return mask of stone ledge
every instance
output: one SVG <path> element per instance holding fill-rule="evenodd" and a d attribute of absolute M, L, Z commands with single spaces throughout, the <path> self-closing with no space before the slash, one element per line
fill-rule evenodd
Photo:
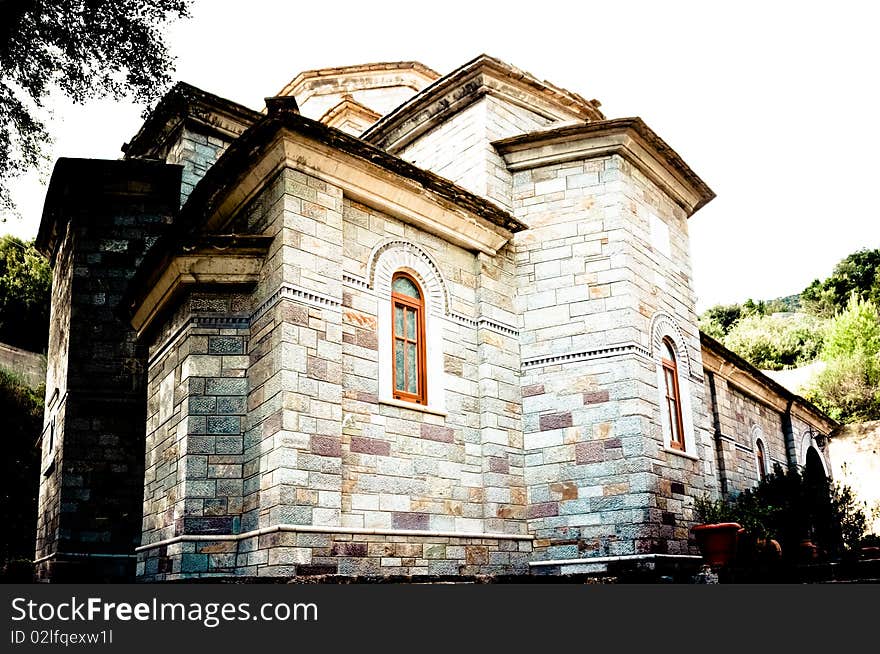
<path fill-rule="evenodd" d="M 340 534 L 429 537 L 496 540 L 516 540 L 531 541 L 535 539 L 532 535 L 476 532 L 459 532 L 395 529 L 376 529 L 334 526 L 292 525 L 283 524 L 262 529 L 231 535 L 183 535 L 144 545 L 135 548 L 135 552 L 141 552 L 179 542 L 204 541 L 241 540 L 277 532 L 296 532 Z"/>

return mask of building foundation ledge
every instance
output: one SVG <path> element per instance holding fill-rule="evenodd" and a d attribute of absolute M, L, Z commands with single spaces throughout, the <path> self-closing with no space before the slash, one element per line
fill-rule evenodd
<path fill-rule="evenodd" d="M 643 554 L 568 559 L 560 559 L 528 562 L 529 568 L 532 574 L 542 575 L 551 574 L 590 574 L 611 572 L 616 569 L 627 568 L 657 569 L 662 568 L 699 568 L 703 562 L 703 557 L 695 555 L 657 554 Z"/>

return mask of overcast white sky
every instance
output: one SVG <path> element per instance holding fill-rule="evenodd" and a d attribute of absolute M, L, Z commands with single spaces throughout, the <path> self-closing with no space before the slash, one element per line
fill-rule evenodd
<path fill-rule="evenodd" d="M 685 159 L 719 196 L 689 220 L 698 309 L 718 303 L 799 293 L 813 278 L 827 276 L 837 261 L 859 247 L 880 247 L 880 223 L 876 200 L 880 132 L 874 123 L 878 113 L 880 49 L 874 3 L 841 0 L 831 3 L 738 0 L 734 3 L 652 1 L 466 1 L 284 2 L 264 0 L 196 0 L 192 18 L 171 26 L 168 41 L 177 60 L 176 78 L 257 109 L 300 70 L 378 61 L 417 60 L 445 74 L 483 51 L 588 98 L 598 98 L 607 117 L 640 116 Z M 121 145 L 139 129 L 141 107 L 104 101 L 77 108 L 60 101 L 50 126 L 57 138 L 51 156 L 118 158 Z M 38 227 L 46 186 L 34 178 L 19 183 L 16 194 L 24 219 L 0 224 L 0 230 L 31 239 Z"/>

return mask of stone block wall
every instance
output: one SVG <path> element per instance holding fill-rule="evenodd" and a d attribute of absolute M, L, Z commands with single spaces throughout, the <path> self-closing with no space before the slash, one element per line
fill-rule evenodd
<path fill-rule="evenodd" d="M 521 335 L 524 444 L 529 499 L 529 529 L 536 534 L 536 557 L 544 559 L 651 553 L 688 554 L 691 550 L 688 543 L 692 498 L 713 484 L 713 454 L 704 405 L 698 338 L 688 277 L 674 271 L 687 270 L 686 236 L 670 229 L 669 263 L 654 260 L 647 229 L 649 212 L 672 221 L 670 201 L 636 175 L 622 158 L 616 155 L 581 161 L 569 161 L 514 172 L 513 185 L 515 214 L 531 228 L 515 237 L 522 331 Z M 662 312 L 682 327 L 690 366 L 683 366 L 680 380 L 693 408 L 694 442 L 685 456 L 666 448 L 661 431 L 657 369 L 660 352 L 654 352 L 653 318 Z"/>
<path fill-rule="evenodd" d="M 715 375 L 717 409 L 721 428 L 720 450 L 723 457 L 722 469 L 727 493 L 735 493 L 756 486 L 760 480 L 757 462 L 757 439 L 762 440 L 769 470 L 776 463 L 786 466 L 788 462 L 782 413 L 742 391 L 722 377 Z"/>
<path fill-rule="evenodd" d="M 134 572 L 134 547 L 140 541 L 140 515 L 143 490 L 146 371 L 146 346 L 138 342 L 131 327 L 121 318 L 119 308 L 125 289 L 144 253 L 170 224 L 177 209 L 180 174 L 178 167 L 138 161 L 63 160 L 57 165 L 47 202 L 55 219 L 53 237 L 39 240 L 53 267 L 53 302 L 47 382 L 47 406 L 42 442 L 42 470 L 36 558 L 38 577 L 64 581 L 80 578 L 127 578 Z"/>
<path fill-rule="evenodd" d="M 676 341 L 681 391 L 684 396 L 682 408 L 685 431 L 692 430 L 692 441 L 686 442 L 685 456 L 663 446 L 653 467 L 672 483 L 685 485 L 684 503 L 673 507 L 690 523 L 693 498 L 718 489 L 712 422 L 706 393 L 692 279 L 686 212 L 658 186 L 628 161 L 619 158 L 616 176 L 621 182 L 621 209 L 628 253 L 628 264 L 632 295 L 637 307 L 631 322 L 655 361 L 659 358 L 658 335 L 652 331 L 661 315 L 666 325 L 675 324 L 668 335 Z M 660 425 L 659 400 L 661 393 L 655 383 L 647 398 L 654 407 L 652 411 L 655 438 Z"/>
<path fill-rule="evenodd" d="M 312 531 L 281 530 L 227 540 L 178 541 L 142 550 L 138 557 L 138 579 L 151 582 L 200 577 L 285 577 L 319 575 L 339 575 L 363 577 L 441 575 L 527 574 L 532 539 L 459 537 L 441 533 L 424 534 Z"/>
<path fill-rule="evenodd" d="M 247 549 L 251 531 L 302 526 L 312 539 L 327 541 L 336 529 L 378 532 L 366 540 L 407 546 L 405 556 L 372 544 L 369 555 L 352 546 L 292 550 L 292 543 L 259 547 L 234 563 L 262 575 L 290 573 L 291 565 L 336 565 L 359 574 L 423 574 L 442 569 L 453 575 L 462 566 L 471 571 L 522 568 L 525 558 L 515 538 L 525 534 L 525 495 L 520 417 L 518 347 L 513 300 L 514 262 L 512 249 L 496 257 L 478 256 L 342 196 L 341 190 L 290 168 L 282 172 L 240 218 L 239 227 L 275 236 L 258 283 L 236 313 L 234 300 L 194 293 L 164 325 L 153 349 L 150 373 L 150 412 L 142 574 L 214 574 L 215 558 L 191 558 L 186 536 L 228 535 L 234 538 L 217 540 L 218 554 L 232 554 L 232 541 Z M 383 346 L 379 341 L 380 305 L 390 313 L 390 299 L 378 290 L 377 258 L 386 251 L 417 258 L 417 273 L 437 278 L 423 279 L 424 292 L 432 294 L 429 333 L 435 334 L 439 367 L 430 371 L 428 408 L 379 398 Z M 214 433 L 220 420 L 242 430 L 240 458 L 217 448 L 228 436 Z M 225 403 L 246 397 L 246 413 L 229 415 Z M 236 330 L 209 322 L 221 318 L 243 321 Z M 247 349 L 247 358 L 215 350 L 220 346 Z M 236 383 L 234 399 L 215 390 Z M 240 483 L 240 498 L 219 491 Z"/>
<path fill-rule="evenodd" d="M 66 423 L 65 414 L 68 381 L 67 376 L 71 324 L 74 242 L 74 235 L 68 223 L 59 237 L 56 256 L 52 262 L 52 275 L 49 340 L 47 354 L 46 395 L 43 430 L 40 442 L 40 475 L 35 560 L 50 555 L 56 550 L 60 534 L 61 489 L 64 482 L 59 457 L 63 443 Z"/>
<path fill-rule="evenodd" d="M 0 343 L 0 367 L 22 377 L 28 385 L 35 388 L 45 383 L 46 379 L 46 355 L 29 351 L 2 343 Z"/>
<path fill-rule="evenodd" d="M 197 131 L 187 126 L 183 126 L 176 140 L 170 147 L 165 159 L 168 164 L 178 164 L 183 167 L 180 198 L 180 205 L 184 204 L 195 186 L 204 176 L 209 169 L 226 149 L 230 143 L 227 139 L 221 138 L 213 132 L 207 133 Z"/>
<path fill-rule="evenodd" d="M 521 533 L 524 496 L 521 478 L 517 344 L 510 334 L 500 333 L 500 325 L 513 323 L 512 254 L 484 259 L 365 206 L 346 202 L 344 218 L 346 288 L 343 297 L 344 346 L 343 351 L 344 420 L 343 447 L 350 447 L 352 466 L 346 468 L 346 488 L 343 497 L 347 525 L 395 528 L 410 524 L 415 528 L 477 532 Z M 379 305 L 391 313 L 369 278 L 371 256 L 390 239 L 414 245 L 435 264 L 447 294 L 447 305 L 426 318 L 439 328 L 442 368 L 428 371 L 429 405 L 433 387 L 442 389 L 441 411 L 422 411 L 418 406 L 406 407 L 379 401 L 380 365 L 391 365 L 379 355 L 384 344 L 378 342 Z M 376 457 L 379 447 L 390 460 Z"/>
<path fill-rule="evenodd" d="M 552 121 L 540 115 L 491 95 L 484 95 L 470 105 L 419 137 L 396 154 L 402 158 L 448 179 L 475 193 L 493 201 L 506 210 L 512 210 L 511 185 L 511 174 L 492 144 L 493 140 L 546 128 Z"/>
<path fill-rule="evenodd" d="M 183 534 L 231 534 L 238 533 L 242 510 L 242 478 L 243 423 L 246 412 L 248 358 L 246 354 L 248 339 L 249 297 L 241 295 L 197 292 L 189 295 L 159 335 L 151 349 L 147 411 L 147 432 L 145 473 L 143 543 L 154 542 Z"/>

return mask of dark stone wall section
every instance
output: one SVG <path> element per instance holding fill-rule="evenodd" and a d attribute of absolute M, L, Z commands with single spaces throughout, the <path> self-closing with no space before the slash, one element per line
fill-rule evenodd
<path fill-rule="evenodd" d="M 104 580 L 127 581 L 134 577 L 134 548 L 139 545 L 142 512 L 146 394 L 146 347 L 138 342 L 119 305 L 129 282 L 144 254 L 173 221 L 180 197 L 180 167 L 139 160 L 113 161 L 61 159 L 57 165 L 50 185 L 38 245 L 53 263 L 53 280 L 67 287 L 70 312 L 53 312 L 49 341 L 59 345 L 49 358 L 64 360 L 48 378 L 47 399 L 59 389 L 58 400 L 47 413 L 47 421 L 55 414 L 54 475 L 41 477 L 41 486 L 54 485 L 40 490 L 40 514 L 54 517 L 39 524 L 36 574 L 38 579 L 51 581 Z"/>

